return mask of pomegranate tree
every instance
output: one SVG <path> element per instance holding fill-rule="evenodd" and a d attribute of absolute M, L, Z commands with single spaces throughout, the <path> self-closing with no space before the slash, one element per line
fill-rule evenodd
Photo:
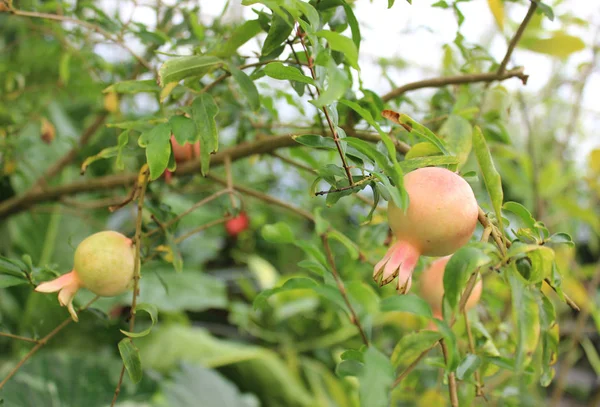
<path fill-rule="evenodd" d="M 383 259 L 375 265 L 373 278 L 382 285 L 389 283 L 398 276 L 397 291 L 402 294 L 409 291 L 412 281 L 412 272 L 420 256 L 445 256 L 453 253 L 469 241 L 476 227 L 478 216 L 478 206 L 472 189 L 462 177 L 447 169 L 434 167 L 416 169 L 404 176 L 404 186 L 409 198 L 409 205 L 405 212 L 390 201 L 388 205 L 388 221 L 397 242 L 389 248 Z"/>
<path fill-rule="evenodd" d="M 117 232 L 111 231 L 104 231 L 93 234 L 82 241 L 76 249 L 74 257 L 74 266 L 72 271 L 59 277 L 54 280 L 42 283 L 36 287 L 36 291 L 45 293 L 59 291 L 58 298 L 61 305 L 67 307 L 73 319 L 79 321 L 72 303 L 76 292 L 83 287 L 100 296 L 111 297 L 121 294 L 130 288 L 134 272 L 135 256 L 132 240 Z"/>
<path fill-rule="evenodd" d="M 420 286 L 420 296 L 429 303 L 432 309 L 434 317 L 439 319 L 443 319 L 442 314 L 442 307 L 444 291 L 444 286 L 443 282 L 446 266 L 451 256 L 446 256 L 434 261 L 421 275 L 419 280 Z M 465 305 L 465 310 L 469 310 L 475 306 L 479 300 L 482 292 L 483 285 L 480 279 L 475 285 Z"/>

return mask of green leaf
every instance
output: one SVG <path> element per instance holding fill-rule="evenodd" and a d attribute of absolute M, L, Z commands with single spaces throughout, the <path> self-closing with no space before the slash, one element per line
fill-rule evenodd
<path fill-rule="evenodd" d="M 82 175 L 86 170 L 89 165 L 94 162 L 102 159 L 111 158 L 117 156 L 117 168 L 122 169 L 124 166 L 122 160 L 122 153 L 124 149 L 128 142 L 129 131 L 125 130 L 119 135 L 118 140 L 118 145 L 113 147 L 109 147 L 102 150 L 97 154 L 86 158 L 82 164 L 80 170 Z"/>
<path fill-rule="evenodd" d="M 159 68 L 159 85 L 162 87 L 171 82 L 177 82 L 183 79 L 191 77 L 201 76 L 208 72 L 208 70 L 222 64 L 222 60 L 214 56 L 200 55 L 195 55 L 191 56 L 181 57 L 168 60 Z"/>
<path fill-rule="evenodd" d="M 351 30 L 352 39 L 358 51 L 360 48 L 361 38 L 360 25 L 353 11 L 351 6 L 345 1 L 347 0 L 342 0 L 342 4 L 346 14 L 346 18 Z"/>
<path fill-rule="evenodd" d="M 218 150 L 219 142 L 217 127 L 215 119 L 219 109 L 211 95 L 207 93 L 203 93 L 195 99 L 192 105 L 192 117 L 196 125 L 201 146 L 201 171 L 203 175 L 207 174 L 209 170 L 210 158 L 210 154 Z"/>
<path fill-rule="evenodd" d="M 460 298 L 463 291 L 470 276 L 479 268 L 489 263 L 491 259 L 488 255 L 478 248 L 470 246 L 465 246 L 454 253 L 446 265 L 443 279 L 444 289 L 444 298 L 452 311 L 455 312 L 459 304 Z"/>
<path fill-rule="evenodd" d="M 359 382 L 360 406 L 379 407 L 389 407 L 390 388 L 394 380 L 394 369 L 390 361 L 385 355 L 375 348 L 371 346 L 364 353 L 364 367 L 358 378 Z"/>
<path fill-rule="evenodd" d="M 274 78 L 274 79 L 295 81 L 312 85 L 314 85 L 313 79 L 305 75 L 298 69 L 294 67 L 289 67 L 280 62 L 272 62 L 267 65 L 263 70 L 267 76 Z"/>
<path fill-rule="evenodd" d="M 241 46 L 261 32 L 261 26 L 258 19 L 244 22 L 244 23 L 236 28 L 224 44 L 218 46 L 214 52 L 215 56 L 222 58 L 228 58 L 234 55 L 239 47 Z"/>
<path fill-rule="evenodd" d="M 501 178 L 494 165 L 491 155 L 484 137 L 479 127 L 475 126 L 473 134 L 473 146 L 478 163 L 481 170 L 485 185 L 491 200 L 493 207 L 495 211 L 500 230 L 502 230 L 502 214 L 501 210 L 503 202 L 503 194 Z"/>
<path fill-rule="evenodd" d="M 439 149 L 431 143 L 427 142 L 421 142 L 412 146 L 405 156 L 406 159 L 439 155 L 440 153 Z"/>
<path fill-rule="evenodd" d="M 343 53 L 349 65 L 359 71 L 358 62 L 358 50 L 355 44 L 351 39 L 340 34 L 336 32 L 332 31 L 321 30 L 316 33 L 318 37 L 326 39 L 331 49 Z"/>
<path fill-rule="evenodd" d="M 189 143 L 194 144 L 197 140 L 197 133 L 196 126 L 193 120 L 189 118 L 182 115 L 174 115 L 169 119 L 169 123 L 171 128 L 172 133 L 176 140 L 180 145 L 184 145 L 185 143 Z"/>
<path fill-rule="evenodd" d="M 70 77 L 70 62 L 72 54 L 68 52 L 64 52 L 61 56 L 59 64 L 59 76 L 60 80 L 64 85 L 68 85 L 68 84 Z"/>
<path fill-rule="evenodd" d="M 4 288 L 21 285 L 28 284 L 29 282 L 25 277 L 21 276 L 18 277 L 16 276 L 4 274 L 0 274 L 0 288 Z"/>
<path fill-rule="evenodd" d="M 478 369 L 482 362 L 480 358 L 476 355 L 468 353 L 458 366 L 456 370 L 456 376 L 458 380 L 462 380 L 469 379 L 477 369 Z"/>
<path fill-rule="evenodd" d="M 318 107 L 329 105 L 342 97 L 351 85 L 351 81 L 347 76 L 345 72 L 337 67 L 333 59 L 330 59 L 327 66 L 328 82 L 327 88 L 321 92 L 320 96 L 315 100 L 309 101 L 314 105 Z M 353 44 L 349 39 L 347 40 Z"/>
<path fill-rule="evenodd" d="M 437 147 L 444 155 L 448 155 L 449 153 L 444 142 L 430 130 L 425 126 L 419 123 L 406 114 L 400 114 L 398 118 L 398 123 L 407 127 L 409 132 L 415 134 L 429 142 Z"/>
<path fill-rule="evenodd" d="M 442 337 L 440 332 L 428 330 L 422 330 L 408 333 L 403 335 L 399 342 L 396 344 L 391 357 L 392 364 L 396 369 L 400 366 L 407 366 L 413 363 L 420 355 L 423 352 L 435 345 Z"/>
<path fill-rule="evenodd" d="M 299 278 L 291 278 L 285 282 L 282 286 L 264 290 L 257 296 L 255 298 L 253 303 L 253 307 L 255 310 L 259 309 L 264 308 L 267 304 L 268 299 L 273 295 L 282 292 L 302 289 L 300 290 L 309 289 L 314 290 L 319 286 L 314 280 L 304 277 Z"/>
<path fill-rule="evenodd" d="M 416 169 L 431 166 L 436 166 L 455 165 L 459 163 L 458 157 L 452 156 L 433 156 L 429 157 L 422 157 L 410 159 L 400 162 L 400 166 L 405 173 L 407 173 Z"/>
<path fill-rule="evenodd" d="M 430 306 L 425 300 L 415 295 L 395 295 L 383 299 L 380 303 L 380 311 L 383 312 L 392 312 L 390 311 L 406 312 L 432 319 L 433 315 Z"/>
<path fill-rule="evenodd" d="M 570 35 L 562 31 L 554 32 L 550 38 L 525 38 L 519 42 L 519 46 L 534 52 L 540 53 L 553 56 L 560 58 L 565 58 L 574 53 L 583 50 L 586 46 L 584 41 L 578 37 Z"/>
<path fill-rule="evenodd" d="M 549 20 L 553 21 L 554 19 L 554 13 L 552 8 L 546 4 L 539 0 L 531 0 L 538 5 L 537 6 L 537 7 L 540 12 L 545 15 Z"/>
<path fill-rule="evenodd" d="M 129 80 L 115 83 L 104 89 L 103 93 L 115 92 L 125 94 L 133 94 L 145 92 L 159 92 L 161 88 L 157 85 L 155 80 Z"/>
<path fill-rule="evenodd" d="M 389 9 L 394 5 L 395 1 L 396 0 L 388 0 L 388 9 Z M 410 4 L 410 1 L 409 2 Z"/>
<path fill-rule="evenodd" d="M 455 114 L 451 114 L 441 127 L 439 131 L 440 136 L 444 138 L 449 151 L 458 157 L 458 170 L 466 163 L 472 148 L 472 134 L 473 130 L 469 121 Z"/>
<path fill-rule="evenodd" d="M 351 259 L 357 260 L 359 256 L 359 250 L 355 243 L 346 236 L 337 230 L 330 230 L 327 234 L 328 237 L 336 240 L 344 246 L 348 252 Z"/>
<path fill-rule="evenodd" d="M 118 348 L 122 359 L 130 378 L 133 383 L 137 383 L 141 381 L 143 374 L 141 360 L 139 352 L 136 346 L 135 346 L 130 338 L 123 338 L 118 344 Z"/>
<path fill-rule="evenodd" d="M 249 394 L 241 394 L 238 388 L 231 382 L 215 370 L 209 369 L 200 365 L 184 363 L 180 371 L 176 371 L 168 381 L 163 382 L 161 393 L 161 400 L 156 407 L 195 407 L 199 406 L 206 407 L 249 407 L 258 406 L 258 401 L 255 395 Z"/>
<path fill-rule="evenodd" d="M 523 222 L 526 228 L 533 230 L 535 230 L 535 226 L 536 222 L 529 211 L 529 210 L 519 203 L 510 201 L 504 203 L 503 208 L 505 210 L 511 212 L 519 217 Z"/>
<path fill-rule="evenodd" d="M 564 244 L 570 247 L 574 247 L 575 245 L 570 235 L 566 233 L 556 233 L 551 236 L 547 239 L 547 243 L 556 244 Z"/>
<path fill-rule="evenodd" d="M 350 108 L 360 115 L 365 120 L 378 131 L 387 150 L 392 163 L 393 169 L 386 174 L 394 181 L 397 192 L 394 194 L 396 197 L 393 202 L 400 208 L 408 208 L 408 196 L 403 187 L 403 172 L 397 160 L 395 146 L 392 140 L 388 134 L 382 130 L 378 123 L 374 119 L 369 111 L 363 108 L 356 103 L 348 100 L 341 100 L 340 103 Z M 383 182 L 381 175 L 374 174 Z"/>
<path fill-rule="evenodd" d="M 286 20 L 282 18 L 279 14 L 273 13 L 271 25 L 268 33 L 263 45 L 261 53 L 262 56 L 270 55 L 272 53 L 282 44 L 285 42 L 291 33 L 293 28 Z"/>
<path fill-rule="evenodd" d="M 438 330 L 442 335 L 448 350 L 448 354 L 446 366 L 448 372 L 453 371 L 457 368 L 460 354 L 458 348 L 458 344 L 455 336 L 452 330 L 448 324 L 444 321 L 434 318 L 432 321 L 436 326 Z"/>
<path fill-rule="evenodd" d="M 156 323 L 157 322 L 158 310 L 156 306 L 152 304 L 146 303 L 141 303 L 136 305 L 136 314 L 140 311 L 144 311 L 150 315 L 151 321 L 151 326 L 144 330 L 138 333 L 126 331 L 122 329 L 120 331 L 125 335 L 131 338 L 136 338 L 143 337 L 149 334 Z"/>
<path fill-rule="evenodd" d="M 552 267 L 555 257 L 554 251 L 548 247 L 540 246 L 537 250 L 530 252 L 528 256 L 532 264 L 530 273 L 527 279 L 530 283 L 538 283 L 542 281 L 546 278 L 549 278 L 552 272 Z"/>
<path fill-rule="evenodd" d="M 138 140 L 139 145 L 146 148 L 146 155 L 147 161 L 150 171 L 150 179 L 154 180 L 161 176 L 168 165 L 171 152 L 170 139 L 171 131 L 170 124 L 164 123 L 153 127 L 152 129 L 141 134 Z"/>
<path fill-rule="evenodd" d="M 260 103 L 259 94 L 257 89 L 254 83 L 250 77 L 242 71 L 231 65 L 230 64 L 229 70 L 235 80 L 238 84 L 242 93 L 245 97 L 252 111 L 258 111 L 260 108 Z"/>
<path fill-rule="evenodd" d="M 534 296 L 530 289 L 524 283 L 519 273 L 515 269 L 513 264 L 506 272 L 511 289 L 512 299 L 512 315 L 517 328 L 517 349 L 515 357 L 515 369 L 520 373 L 528 365 L 537 346 L 540 336 L 540 327 L 539 308 Z"/>
<path fill-rule="evenodd" d="M 262 229 L 262 235 L 265 240 L 272 243 L 292 243 L 295 239 L 294 235 L 292 230 L 288 224 L 284 222 L 276 222 L 278 223 L 264 225 Z"/>

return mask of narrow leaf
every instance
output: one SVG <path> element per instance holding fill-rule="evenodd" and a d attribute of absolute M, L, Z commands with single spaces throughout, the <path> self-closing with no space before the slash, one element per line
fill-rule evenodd
<path fill-rule="evenodd" d="M 491 199 L 492 204 L 495 211 L 500 230 L 502 230 L 502 215 L 501 211 L 503 200 L 503 193 L 500 175 L 497 171 L 493 162 L 491 155 L 484 137 L 479 127 L 475 126 L 473 134 L 473 147 L 488 193 Z"/>
<path fill-rule="evenodd" d="M 208 70 L 222 64 L 222 60 L 214 56 L 200 55 L 195 55 L 191 56 L 181 57 L 168 60 L 159 68 L 159 85 L 162 87 L 171 82 L 177 82 L 185 78 L 204 75 Z"/>
<path fill-rule="evenodd" d="M 207 174 L 209 170 L 210 158 L 211 153 L 216 152 L 219 144 L 217 128 L 215 118 L 219 110 L 213 98 L 210 94 L 204 93 L 195 99 L 192 105 L 192 117 L 196 125 L 196 129 L 198 132 L 198 136 L 201 146 L 201 171 L 203 175 Z"/>
<path fill-rule="evenodd" d="M 130 338 L 123 338 L 118 344 L 118 349 L 129 376 L 133 383 L 137 383 L 141 381 L 143 373 L 142 368 L 141 359 L 137 347 L 135 346 Z"/>

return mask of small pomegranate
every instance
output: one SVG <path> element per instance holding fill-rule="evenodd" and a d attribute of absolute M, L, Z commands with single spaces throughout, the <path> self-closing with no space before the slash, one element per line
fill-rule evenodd
<path fill-rule="evenodd" d="M 375 265 L 373 278 L 382 285 L 389 283 L 398 275 L 397 290 L 401 295 L 408 292 L 412 282 L 412 272 L 420 256 L 445 256 L 453 253 L 469 241 L 476 227 L 478 216 L 478 205 L 471 187 L 462 177 L 446 169 L 435 167 L 428 167 L 415 170 L 405 175 L 404 186 L 410 201 L 406 214 L 391 201 L 388 205 L 388 218 L 389 224 L 397 240 L 389 249 L 382 260 Z"/>
<path fill-rule="evenodd" d="M 200 156 L 200 143 L 199 141 L 193 144 L 185 143 L 183 146 L 177 142 L 176 138 L 172 134 L 170 139 L 173 155 L 176 163 L 179 164 L 189 161 L 195 158 Z M 172 172 L 166 169 L 164 173 L 166 182 L 170 183 L 172 176 Z"/>
<path fill-rule="evenodd" d="M 36 287 L 35 291 L 47 293 L 58 291 L 59 304 L 67 307 L 74 321 L 79 321 L 72 303 L 76 292 L 83 287 L 100 296 L 111 297 L 121 294 L 129 289 L 133 278 L 135 257 L 132 240 L 117 232 L 111 231 L 104 231 L 93 234 L 82 241 L 76 249 L 74 257 L 74 267 L 72 271 L 54 280 L 42 283 Z"/>
<path fill-rule="evenodd" d="M 442 319 L 442 306 L 444 291 L 443 278 L 444 280 L 445 267 L 452 256 L 445 256 L 434 261 L 421 275 L 419 279 L 420 285 L 420 296 L 430 304 L 435 318 Z M 465 305 L 465 311 L 474 307 L 480 299 L 483 286 L 481 279 L 475 285 Z"/>
<path fill-rule="evenodd" d="M 173 155 L 176 163 L 183 163 L 200 156 L 200 143 L 199 141 L 193 144 L 187 143 L 183 145 L 179 144 L 172 134 L 170 139 Z"/>
<path fill-rule="evenodd" d="M 236 236 L 245 230 L 249 227 L 249 218 L 245 212 L 240 212 L 239 215 L 229 220 L 225 223 L 225 227 L 227 232 L 231 237 Z"/>

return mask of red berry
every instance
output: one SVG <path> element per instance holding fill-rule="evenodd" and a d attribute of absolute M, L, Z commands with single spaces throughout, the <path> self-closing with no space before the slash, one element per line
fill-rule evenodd
<path fill-rule="evenodd" d="M 225 223 L 225 227 L 227 232 L 230 236 L 236 236 L 245 230 L 249 227 L 249 218 L 245 212 L 241 212 L 239 215 L 229 220 Z"/>

